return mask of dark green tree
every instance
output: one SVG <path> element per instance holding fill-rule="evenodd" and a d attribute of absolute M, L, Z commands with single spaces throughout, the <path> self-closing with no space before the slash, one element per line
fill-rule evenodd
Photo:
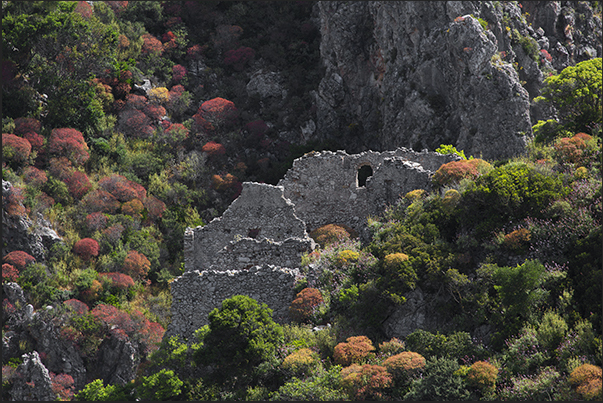
<path fill-rule="evenodd" d="M 426 365 L 424 372 L 423 377 L 414 381 L 411 385 L 410 390 L 404 397 L 405 400 L 418 400 L 422 401 L 445 400 L 469 400 L 470 394 L 462 377 L 454 373 L 460 368 L 456 360 L 441 357 L 428 359 Z"/>
<path fill-rule="evenodd" d="M 602 58 L 597 58 L 581 62 L 574 66 L 567 67 L 559 74 L 548 77 L 545 81 L 545 86 L 542 90 L 542 96 L 535 98 L 536 102 L 544 102 L 551 103 L 556 109 L 565 128 L 578 132 L 585 132 L 593 134 L 591 124 L 601 124 L 602 120 Z"/>
<path fill-rule="evenodd" d="M 256 366 L 274 357 L 278 346 L 282 344 L 284 337 L 283 328 L 272 319 L 272 310 L 265 304 L 261 304 L 249 296 L 237 295 L 223 301 L 220 308 L 215 308 L 209 315 L 209 331 L 203 341 L 204 347 L 195 354 L 196 360 L 202 364 L 214 366 L 219 379 L 223 380 L 248 373 Z"/>

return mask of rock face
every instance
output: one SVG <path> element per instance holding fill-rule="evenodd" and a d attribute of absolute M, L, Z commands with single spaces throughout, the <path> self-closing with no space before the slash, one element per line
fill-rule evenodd
<path fill-rule="evenodd" d="M 403 146 L 415 149 L 435 149 L 441 144 L 452 144 L 468 154 L 485 158 L 506 158 L 523 153 L 526 141 L 531 136 L 530 99 L 537 95 L 543 81 L 542 69 L 563 68 L 582 59 L 601 56 L 601 20 L 593 15 L 589 5 L 581 4 L 573 12 L 573 6 L 554 2 L 535 2 L 532 21 L 545 27 L 530 27 L 518 5 L 501 2 L 318 2 L 316 6 L 321 33 L 321 57 L 326 70 L 318 89 L 314 94 L 317 107 L 317 133 L 325 138 L 345 140 L 346 150 L 356 152 L 367 149 L 380 150 Z M 569 36 L 573 28 L 560 32 L 559 25 L 579 27 L 575 45 Z M 550 50 L 553 64 L 544 59 L 538 66 L 539 49 Z"/>
<path fill-rule="evenodd" d="M 253 264 L 264 263 L 264 257 L 272 259 L 270 263 L 284 265 L 291 267 L 299 267 L 301 263 L 301 252 L 313 250 L 314 244 L 307 234 L 304 223 L 296 216 L 293 204 L 283 196 L 283 188 L 266 184 L 244 182 L 241 194 L 220 217 L 213 220 L 205 226 L 187 230 L 185 234 L 185 271 L 210 269 L 222 270 L 248 268 Z"/>
<path fill-rule="evenodd" d="M 116 333 L 111 333 L 111 335 L 103 340 L 99 348 L 96 359 L 98 365 L 91 369 L 92 378 L 97 379 L 103 379 L 104 383 L 123 385 L 136 378 L 136 372 L 141 361 L 139 349 L 137 345 Z"/>
<path fill-rule="evenodd" d="M 425 295 L 421 288 L 417 288 L 404 295 L 406 299 L 405 303 L 396 308 L 384 323 L 383 326 L 385 334 L 390 338 L 404 338 L 413 332 L 417 329 L 421 329 L 434 332 L 443 330 L 448 323 L 447 319 L 438 313 L 438 305 L 446 302 L 444 298 L 438 295 Z"/>
<path fill-rule="evenodd" d="M 53 393 L 51 379 L 48 371 L 41 361 L 38 352 L 34 352 L 22 355 L 23 361 L 17 368 L 14 378 L 13 385 L 10 391 L 11 398 L 15 401 L 55 401 L 57 396 Z"/>
<path fill-rule="evenodd" d="M 293 288 L 296 280 L 300 275 L 299 270 L 278 267 L 270 265 L 253 266 L 248 270 L 225 270 L 188 271 L 171 283 L 172 303 L 172 318 L 164 337 L 180 336 L 189 342 L 196 342 L 193 336 L 195 331 L 208 323 L 208 314 L 215 308 L 219 307 L 222 301 L 235 295 L 247 295 L 266 305 L 273 310 L 273 319 L 279 323 L 288 322 L 288 309 L 294 297 Z"/>
<path fill-rule="evenodd" d="M 13 191 L 11 183 L 3 180 L 2 183 L 2 196 L 3 200 L 2 217 L 2 256 L 16 250 L 20 250 L 26 252 L 35 257 L 38 262 L 45 262 L 46 254 L 50 247 L 57 242 L 62 242 L 62 239 L 51 226 L 49 222 L 39 215 L 34 223 L 27 215 L 19 215 L 9 214 L 6 208 L 6 201 L 11 199 L 11 195 Z"/>

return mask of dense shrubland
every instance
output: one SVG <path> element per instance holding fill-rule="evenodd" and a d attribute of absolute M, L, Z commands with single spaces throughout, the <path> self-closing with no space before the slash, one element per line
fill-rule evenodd
<path fill-rule="evenodd" d="M 558 110 L 559 121 L 538 121 L 526 155 L 509 161 L 485 161 L 444 145 L 437 151 L 458 153 L 463 160 L 443 165 L 433 176 L 433 191 L 416 190 L 404 195 L 380 216 L 367 219 L 372 240 L 362 245 L 353 231 L 333 223 L 310 234 L 321 247 L 303 258 L 304 269 L 319 267 L 319 274 L 299 284 L 290 311 L 293 324 L 275 324 L 267 307 L 248 297 L 231 297 L 210 314 L 210 325 L 198 330 L 196 343 L 187 345 L 174 338 L 160 342 L 169 321 L 169 281 L 183 271 L 182 239 L 185 227 L 203 224 L 221 213 L 240 192 L 242 180 L 277 182 L 296 155 L 328 144 L 291 145 L 275 134 L 287 126 L 279 109 L 291 110 L 304 123 L 312 106 L 308 93 L 318 83 L 318 32 L 311 19 L 311 3 L 287 2 L 275 7 L 260 3 L 196 2 L 117 2 L 25 2 L 3 2 L 3 179 L 12 183 L 11 198 L 2 202 L 8 216 L 45 216 L 63 237 L 40 262 L 24 251 L 12 250 L 3 257 L 2 282 L 17 282 L 36 310 L 52 305 L 44 314 L 91 366 L 100 345 L 107 336 L 136 341 L 144 356 L 135 381 L 124 386 L 93 380 L 76 392 L 68 374 L 52 374 L 54 392 L 63 400 L 226 400 L 523 399 L 542 400 L 601 399 L 601 267 L 601 58 L 584 62 L 549 77 L 537 103 L 549 103 Z M 442 332 L 415 331 L 402 340 L 386 337 L 381 323 L 418 287 L 427 294 L 444 291 L 449 301 L 438 308 L 451 319 Z M 279 106 L 267 106 L 240 90 L 258 65 L 278 70 L 284 76 L 288 95 Z M 20 358 L 3 359 L 3 398 Z M 3 300 L 3 332 L 11 330 L 6 318 L 18 308 Z M 477 327 L 489 329 L 484 339 L 471 338 Z M 136 89 L 148 77 L 153 87 L 145 92 Z M 30 352 L 31 346 L 23 342 L 18 353 Z"/>

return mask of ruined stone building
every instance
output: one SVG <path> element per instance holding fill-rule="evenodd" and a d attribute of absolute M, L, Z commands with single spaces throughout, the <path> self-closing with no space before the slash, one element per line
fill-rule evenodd
<path fill-rule="evenodd" d="M 179 335 L 188 340 L 198 328 L 208 323 L 208 314 L 225 299 L 238 294 L 248 295 L 272 308 L 275 321 L 288 322 L 288 308 L 294 297 L 293 286 L 301 277 L 299 270 L 303 253 L 312 251 L 317 246 L 307 233 L 317 228 L 331 223 L 349 226 L 360 233 L 365 228 L 367 216 L 380 214 L 387 205 L 395 203 L 399 197 L 414 189 L 429 189 L 432 174 L 443 164 L 455 160 L 460 157 L 425 151 L 419 153 L 403 148 L 382 153 L 371 151 L 350 155 L 343 151 L 311 152 L 296 160 L 277 186 L 248 182 L 244 183 L 241 194 L 220 217 L 203 226 L 186 229 L 184 244 L 185 273 L 172 282 L 172 318 L 166 336 Z"/>

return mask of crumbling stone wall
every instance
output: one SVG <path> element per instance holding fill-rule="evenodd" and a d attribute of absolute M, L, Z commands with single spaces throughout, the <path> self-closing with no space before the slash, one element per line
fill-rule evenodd
<path fill-rule="evenodd" d="M 247 295 L 261 303 L 266 303 L 273 311 L 273 317 L 276 322 L 285 323 L 289 321 L 288 309 L 295 296 L 293 290 L 294 285 L 300 274 L 298 269 L 283 268 L 271 265 L 253 266 L 248 270 L 225 270 L 188 271 L 171 283 L 172 301 L 172 318 L 164 337 L 181 336 L 185 341 L 194 342 L 194 332 L 201 327 L 208 324 L 208 315 L 215 308 L 220 307 L 223 300 L 236 295 Z"/>
<path fill-rule="evenodd" d="M 292 167 L 278 184 L 284 188 L 284 194 L 295 206 L 296 214 L 306 223 L 306 230 L 310 232 L 320 226 L 332 223 L 348 225 L 359 232 L 366 226 L 366 218 L 371 215 L 376 215 L 382 212 L 386 205 L 395 203 L 398 198 L 410 191 L 418 188 L 429 189 L 431 176 L 443 164 L 460 158 L 455 155 L 443 155 L 438 153 L 425 151 L 419 153 L 405 148 L 400 148 L 394 151 L 380 152 L 369 151 L 351 155 L 343 151 L 331 152 L 313 152 L 295 160 Z M 372 174 L 363 184 L 358 171 L 364 166 L 369 166 Z"/>
<path fill-rule="evenodd" d="M 241 194 L 229 207 L 222 216 L 201 227 L 186 230 L 184 243 L 185 271 L 210 269 L 215 270 L 239 269 L 262 263 L 285 264 L 289 267 L 300 267 L 302 252 L 313 250 L 314 246 L 306 231 L 304 222 L 297 217 L 293 204 L 283 196 L 283 187 L 258 183 L 244 182 Z"/>
<path fill-rule="evenodd" d="M 307 232 L 329 223 L 345 224 L 362 233 L 369 215 L 379 215 L 388 204 L 395 203 L 399 196 L 418 188 L 429 189 L 431 176 L 443 164 L 460 157 L 424 151 L 419 153 L 403 148 L 393 151 L 380 153 L 371 151 L 350 155 L 345 152 L 313 152 L 295 160 L 293 166 L 277 186 L 246 182 L 240 195 L 219 218 L 214 219 L 204 227 L 188 228 L 185 233 L 184 246 L 185 273 L 171 283 L 172 301 L 172 319 L 165 336 L 180 335 L 191 342 L 194 331 L 208 323 L 208 314 L 225 299 L 238 294 L 247 295 L 273 308 L 275 321 L 284 322 L 288 321 L 288 309 L 294 297 L 293 289 L 303 253 L 314 250 L 315 244 Z"/>

